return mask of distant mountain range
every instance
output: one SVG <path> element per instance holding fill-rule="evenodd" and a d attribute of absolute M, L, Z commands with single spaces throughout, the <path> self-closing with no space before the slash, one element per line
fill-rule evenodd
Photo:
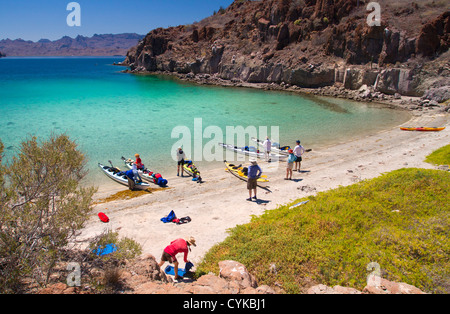
<path fill-rule="evenodd" d="M 20 39 L 12 40 L 8 39 L 0 40 L 0 55 L 11 57 L 14 56 L 102 56 L 125 55 L 129 49 L 137 44 L 145 36 L 133 33 L 126 33 L 122 34 L 106 34 L 100 35 L 96 34 L 91 37 L 87 37 L 79 35 L 75 38 L 65 36 L 60 39 L 53 41 L 46 39 L 42 39 L 37 42 L 27 41 Z"/>

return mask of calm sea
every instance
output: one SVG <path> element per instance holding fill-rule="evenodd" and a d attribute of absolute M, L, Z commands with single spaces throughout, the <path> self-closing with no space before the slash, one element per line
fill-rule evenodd
<path fill-rule="evenodd" d="M 267 127 L 269 134 L 272 126 L 278 127 L 280 144 L 293 146 L 296 139 L 300 139 L 305 147 L 316 147 L 330 144 L 371 133 L 403 123 L 410 117 L 407 113 L 377 106 L 338 99 L 311 99 L 288 93 L 242 88 L 230 88 L 211 86 L 201 86 L 182 82 L 166 76 L 145 76 L 120 73 L 124 68 L 111 65 L 124 58 L 98 57 L 68 58 L 0 58 L 0 138 L 5 146 L 5 160 L 18 152 L 18 144 L 29 136 L 35 135 L 44 139 L 52 133 L 65 133 L 78 143 L 80 148 L 88 157 L 89 180 L 98 186 L 110 181 L 97 168 L 97 162 L 107 163 L 110 159 L 116 166 L 122 166 L 121 156 L 133 157 L 135 153 L 140 153 L 144 163 L 153 170 L 160 172 L 166 177 L 175 175 L 176 167 L 171 155 L 172 147 L 180 139 L 171 137 L 174 127 L 185 127 L 194 134 L 194 119 L 201 119 L 203 131 L 210 125 L 222 129 L 225 142 L 226 127 L 244 126 Z M 199 161 L 198 165 L 204 168 L 218 166 L 220 162 Z M 207 143 L 210 139 L 204 138 L 203 143 Z M 255 145 L 251 141 L 246 145 Z"/>

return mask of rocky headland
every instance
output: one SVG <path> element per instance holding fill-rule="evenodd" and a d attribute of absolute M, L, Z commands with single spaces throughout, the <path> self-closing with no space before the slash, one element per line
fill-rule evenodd
<path fill-rule="evenodd" d="M 137 45 L 129 50 L 123 65 L 129 66 L 132 73 L 165 73 L 203 84 L 214 84 L 234 86 L 244 86 L 297 91 L 320 95 L 351 98 L 356 100 L 390 102 L 405 106 L 410 109 L 427 110 L 435 108 L 445 111 L 449 110 L 448 105 L 438 106 L 450 99 L 450 51 L 450 5 L 444 1 L 378 1 L 381 7 L 381 26 L 368 26 L 367 0 L 274 0 L 252 1 L 236 0 L 227 8 L 195 24 L 152 30 Z"/>

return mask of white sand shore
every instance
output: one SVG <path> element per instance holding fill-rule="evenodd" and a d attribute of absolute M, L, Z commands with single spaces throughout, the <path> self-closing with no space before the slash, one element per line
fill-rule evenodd
<path fill-rule="evenodd" d="M 227 230 L 237 225 L 249 222 L 252 215 L 259 215 L 278 206 L 318 192 L 352 184 L 358 181 L 376 177 L 385 172 L 407 167 L 436 168 L 424 162 L 425 157 L 435 150 L 450 143 L 449 114 L 437 115 L 415 117 L 405 125 L 412 126 L 446 126 L 446 130 L 439 132 L 412 132 L 402 131 L 397 127 L 360 139 L 323 148 L 314 148 L 312 152 L 305 154 L 301 173 L 294 173 L 292 181 L 285 181 L 285 163 L 281 164 L 278 170 L 274 169 L 275 165 L 264 162 L 259 163 L 270 179 L 270 192 L 258 188 L 259 203 L 246 201 L 248 194 L 245 182 L 241 181 L 224 171 L 224 167 L 201 173 L 205 183 L 199 184 L 186 177 L 167 177 L 171 188 L 128 200 L 113 201 L 96 205 L 92 216 L 82 233 L 81 239 L 85 239 L 102 233 L 105 229 L 118 230 L 119 234 L 134 239 L 142 245 L 144 253 L 149 253 L 159 259 L 164 248 L 174 239 L 191 235 L 197 239 L 197 245 L 188 256 L 196 264 L 212 246 L 224 240 L 227 236 Z M 172 209 L 178 217 L 191 216 L 192 222 L 185 224 L 163 223 L 160 219 L 168 214 Z M 111 181 L 112 184 L 100 189 L 95 198 L 102 198 L 127 188 Z M 106 213 L 111 221 L 107 224 L 101 223 L 96 215 L 100 212 Z"/>

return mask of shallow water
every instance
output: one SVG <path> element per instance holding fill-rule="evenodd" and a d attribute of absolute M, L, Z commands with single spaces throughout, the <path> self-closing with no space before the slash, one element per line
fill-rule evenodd
<path fill-rule="evenodd" d="M 124 68 L 111 65 L 124 58 L 75 57 L 71 58 L 0 58 L 0 138 L 4 144 L 6 161 L 16 153 L 19 143 L 31 135 L 46 138 L 52 133 L 65 133 L 75 140 L 88 159 L 89 181 L 99 185 L 109 180 L 97 168 L 98 161 L 107 164 L 110 159 L 114 165 L 122 166 L 121 156 L 132 157 L 139 152 L 145 165 L 165 176 L 175 174 L 176 168 L 172 155 L 180 140 L 188 141 L 186 134 L 172 138 L 172 131 L 188 129 L 192 145 L 182 145 L 189 157 L 194 158 L 198 166 L 205 168 L 218 165 L 219 161 L 207 162 L 202 151 L 225 156 L 223 149 L 217 150 L 206 145 L 217 141 L 226 143 L 227 127 L 255 127 L 257 137 L 262 138 L 266 137 L 265 126 L 269 136 L 278 136 L 280 144 L 295 146 L 295 140 L 300 139 L 305 147 L 316 147 L 343 141 L 398 125 L 409 119 L 408 113 L 379 106 L 329 98 L 306 98 L 295 94 L 252 89 L 197 85 L 183 82 L 166 76 L 146 76 L 121 73 Z M 209 130 L 221 131 L 211 134 L 213 141 L 204 133 Z M 247 133 L 245 145 L 254 145 Z"/>

